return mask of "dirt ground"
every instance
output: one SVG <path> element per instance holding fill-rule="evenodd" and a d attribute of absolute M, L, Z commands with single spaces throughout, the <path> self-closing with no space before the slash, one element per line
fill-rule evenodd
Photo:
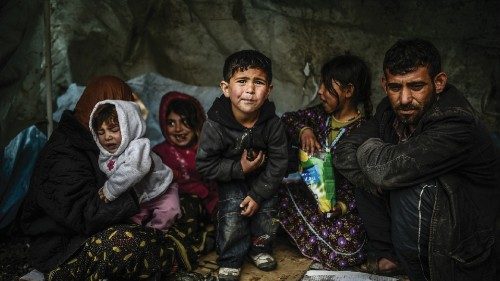
<path fill-rule="evenodd" d="M 274 250 L 274 255 L 278 263 L 277 269 L 269 272 L 261 271 L 247 261 L 245 263 L 242 268 L 241 277 L 241 281 L 254 281 L 277 280 L 296 281 L 301 280 L 304 275 L 307 271 L 312 263 L 312 260 L 302 256 L 298 250 L 285 240 L 286 238 L 282 237 L 278 237 Z M 195 270 L 205 275 L 210 274 L 215 275 L 218 269 L 216 261 L 217 257 L 215 250 L 200 259 L 199 267 Z"/>
<path fill-rule="evenodd" d="M 22 236 L 19 232 L 11 228 L 0 230 L 0 281 L 8 281 L 17 280 L 26 273 L 32 270 L 27 263 L 27 251 L 28 247 L 26 238 Z"/>

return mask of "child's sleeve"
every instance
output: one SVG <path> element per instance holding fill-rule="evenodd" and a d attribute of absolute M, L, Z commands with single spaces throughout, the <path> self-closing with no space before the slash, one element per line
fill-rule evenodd
<path fill-rule="evenodd" d="M 270 123 L 272 124 L 266 129 L 269 136 L 265 168 L 259 175 L 249 192 L 249 196 L 259 204 L 264 200 L 269 198 L 275 195 L 286 173 L 288 162 L 287 140 L 286 136 L 285 129 L 279 118 L 274 118 Z"/>
<path fill-rule="evenodd" d="M 244 179 L 244 175 L 239 158 L 237 161 L 222 157 L 225 150 L 222 133 L 222 129 L 219 124 L 208 119 L 204 124 L 201 132 L 200 141 L 196 157 L 196 167 L 198 172 L 205 178 L 210 180 L 225 181 L 229 181 L 235 179 Z"/>
<path fill-rule="evenodd" d="M 150 144 L 149 140 L 145 138 L 141 138 L 130 142 L 129 146 L 125 150 L 121 156 L 121 157 L 125 157 L 124 161 L 118 166 L 116 170 L 108 179 L 105 183 L 103 188 L 103 192 L 106 198 L 110 201 L 114 200 L 131 187 L 137 184 L 150 170 L 152 163 L 150 152 Z"/>

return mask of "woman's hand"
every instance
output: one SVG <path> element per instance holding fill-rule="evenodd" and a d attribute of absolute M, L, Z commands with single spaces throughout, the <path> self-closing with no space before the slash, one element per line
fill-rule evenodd
<path fill-rule="evenodd" d="M 242 167 L 243 173 L 246 174 L 251 172 L 255 170 L 261 166 L 264 162 L 265 158 L 265 154 L 261 151 L 259 151 L 259 152 L 253 160 L 249 160 L 247 150 L 244 150 L 243 154 L 242 154 L 240 162 Z M 255 156 L 255 151 L 254 154 Z"/>
<path fill-rule="evenodd" d="M 310 128 L 305 128 L 301 133 L 300 137 L 300 141 L 301 149 L 308 153 L 308 154 L 312 154 L 316 151 L 321 149 L 321 145 L 320 144 L 317 140 L 312 129 Z"/>

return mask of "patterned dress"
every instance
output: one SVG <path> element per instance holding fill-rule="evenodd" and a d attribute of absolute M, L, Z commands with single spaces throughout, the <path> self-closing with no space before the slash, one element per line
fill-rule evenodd
<path fill-rule="evenodd" d="M 360 264 L 365 260 L 366 254 L 365 250 L 366 234 L 357 210 L 354 195 L 354 186 L 338 173 L 334 171 L 336 186 L 336 200 L 344 203 L 347 207 L 347 211 L 339 216 L 330 216 L 320 211 L 317 203 L 309 189 L 302 181 L 285 183 L 279 194 L 279 217 L 281 225 L 293 240 L 302 254 L 320 263 L 325 267 L 331 269 L 343 269 Z M 346 123 L 340 122 L 329 116 L 323 109 L 322 104 L 294 112 L 285 113 L 281 118 L 286 127 L 290 144 L 294 147 L 299 147 L 299 135 L 301 128 L 310 127 L 321 144 L 326 144 L 326 139 L 330 141 L 337 136 L 341 128 L 345 128 L 342 137 L 349 134 L 352 129 L 358 127 L 364 122 L 366 118 L 360 117 Z M 297 155 L 297 150 L 292 150 L 293 155 Z M 291 161 L 295 167 L 298 161 Z"/>
<path fill-rule="evenodd" d="M 45 279 L 49 281 L 82 280 L 151 280 L 160 276 L 168 280 L 169 276 L 178 271 L 190 271 L 196 268 L 198 258 L 206 243 L 206 235 L 205 226 L 200 218 L 204 216 L 204 209 L 199 203 L 199 199 L 194 196 L 181 196 L 181 216 L 172 227 L 165 231 L 134 224 L 122 224 L 110 227 L 88 238 L 77 252 L 55 269 L 45 274 Z"/>

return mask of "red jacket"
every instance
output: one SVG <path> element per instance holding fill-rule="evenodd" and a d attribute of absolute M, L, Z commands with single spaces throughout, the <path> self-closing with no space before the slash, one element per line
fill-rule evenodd
<path fill-rule="evenodd" d="M 178 183 L 180 193 L 196 195 L 203 200 L 203 203 L 209 214 L 212 214 L 216 206 L 218 198 L 215 182 L 205 181 L 197 171 L 196 168 L 195 158 L 198 145 L 197 143 L 189 147 L 180 147 L 172 143 L 168 140 L 166 126 L 166 114 L 168 106 L 173 100 L 182 99 L 191 101 L 197 109 L 197 115 L 199 120 L 205 121 L 206 119 L 203 108 L 197 99 L 189 95 L 178 92 L 169 92 L 162 97 L 159 111 L 160 127 L 166 140 L 155 146 L 152 150 L 160 156 L 164 164 L 171 168 L 174 173 L 174 181 Z"/>

